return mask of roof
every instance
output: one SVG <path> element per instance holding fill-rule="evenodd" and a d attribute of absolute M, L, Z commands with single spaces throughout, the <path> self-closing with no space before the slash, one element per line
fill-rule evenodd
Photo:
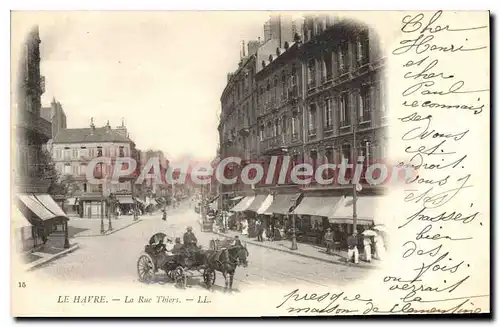
<path fill-rule="evenodd" d="M 53 143 L 81 143 L 104 142 L 124 142 L 128 143 L 132 142 L 129 138 L 122 135 L 114 130 L 107 127 L 94 128 L 84 128 L 64 129 L 60 130 L 58 134 L 53 138 Z"/>

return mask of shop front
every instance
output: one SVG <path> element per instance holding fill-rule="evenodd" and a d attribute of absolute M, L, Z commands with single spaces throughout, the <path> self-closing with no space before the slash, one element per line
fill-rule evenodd
<path fill-rule="evenodd" d="M 267 218 L 270 222 L 271 228 L 271 232 L 273 235 L 273 240 L 279 241 L 280 240 L 287 237 L 287 234 L 290 235 L 291 225 L 291 220 L 289 215 L 290 211 L 295 205 L 297 201 L 300 196 L 300 193 L 291 193 L 289 194 L 278 194 L 273 197 L 273 201 L 264 213 L 268 218 Z"/>
<path fill-rule="evenodd" d="M 64 212 L 53 199 L 49 194 L 18 194 L 17 208 L 32 226 L 32 237 L 34 242 L 33 246 L 37 246 L 37 240 L 40 239 L 45 243 L 49 235 L 53 232 L 57 230 L 57 226 L 60 226 L 61 230 L 64 234 L 64 239 L 62 240 L 64 248 L 69 248 L 68 231 L 68 218 Z M 26 236 L 27 232 L 23 230 L 23 237 Z"/>
<path fill-rule="evenodd" d="M 303 242 L 320 245 L 323 245 L 323 237 L 329 225 L 328 217 L 336 208 L 342 200 L 342 196 L 322 195 L 305 195 L 293 212 L 296 217 L 296 234 L 298 242 Z"/>
<path fill-rule="evenodd" d="M 347 247 L 346 242 L 347 236 L 353 233 L 353 210 L 354 200 L 352 196 L 345 196 L 340 204 L 328 217 L 329 223 L 334 227 L 333 231 L 338 231 L 338 232 L 342 247 Z M 356 211 L 357 221 L 356 225 L 357 234 L 360 235 L 365 230 L 369 229 L 374 225 L 377 208 L 383 200 L 383 196 L 377 195 L 371 195 L 369 196 L 358 196 L 356 202 Z M 358 248 L 362 248 L 362 239 L 359 237 L 358 244 Z"/>

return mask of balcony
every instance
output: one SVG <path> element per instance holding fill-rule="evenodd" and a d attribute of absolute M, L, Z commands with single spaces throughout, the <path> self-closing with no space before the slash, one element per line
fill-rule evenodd
<path fill-rule="evenodd" d="M 333 131 L 333 126 L 332 122 L 327 122 L 327 123 L 324 127 L 324 131 L 325 133 L 329 133 Z"/>
<path fill-rule="evenodd" d="M 308 92 L 312 91 L 316 86 L 316 82 L 317 81 L 313 80 L 309 82 L 308 82 L 307 86 Z"/>
<path fill-rule="evenodd" d="M 280 148 L 285 146 L 286 139 L 285 134 L 281 134 L 281 135 L 274 136 L 264 140 L 261 142 L 262 146 L 263 151 L 268 151 Z"/>

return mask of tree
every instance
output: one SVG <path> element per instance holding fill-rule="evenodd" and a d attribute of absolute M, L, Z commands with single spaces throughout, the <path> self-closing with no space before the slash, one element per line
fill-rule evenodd
<path fill-rule="evenodd" d="M 56 170 L 55 165 L 50 154 L 47 150 L 41 150 L 36 167 L 35 175 L 39 179 L 48 181 L 49 183 L 48 193 L 54 195 L 60 194 L 64 194 L 64 189 L 59 181 L 60 175 L 58 171 Z"/>

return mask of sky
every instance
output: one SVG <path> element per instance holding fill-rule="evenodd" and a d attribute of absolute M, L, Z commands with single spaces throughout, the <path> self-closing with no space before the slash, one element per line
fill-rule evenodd
<path fill-rule="evenodd" d="M 48 106 L 54 96 L 62 105 L 67 116 L 68 128 L 88 127 L 92 116 L 96 126 L 104 126 L 109 119 L 111 126 L 119 126 L 123 118 L 132 138 L 139 149 L 160 149 L 171 159 L 188 156 L 208 161 L 215 156 L 218 142 L 217 126 L 220 109 L 220 97 L 227 80 L 227 73 L 237 69 L 243 40 L 248 41 L 263 37 L 263 25 L 269 16 L 269 12 L 235 12 L 231 14 L 220 12 L 52 12 L 37 16 L 41 41 L 41 71 L 46 80 L 46 90 L 42 98 L 42 106 Z"/>

